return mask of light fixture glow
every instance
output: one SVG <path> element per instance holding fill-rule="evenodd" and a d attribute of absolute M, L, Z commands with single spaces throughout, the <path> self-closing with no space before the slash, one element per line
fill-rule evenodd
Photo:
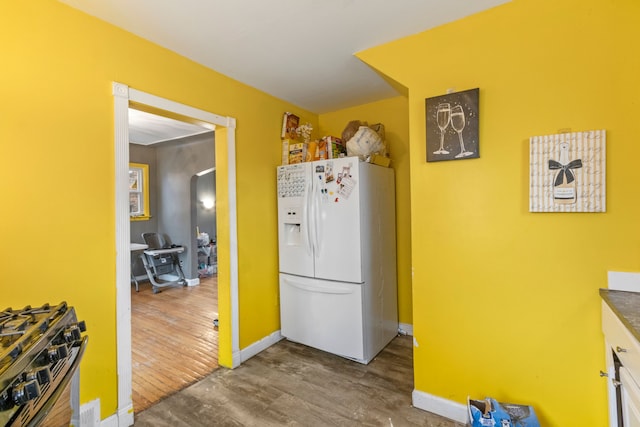
<path fill-rule="evenodd" d="M 206 198 L 201 201 L 205 209 L 212 209 L 214 206 L 214 200 L 211 198 Z"/>

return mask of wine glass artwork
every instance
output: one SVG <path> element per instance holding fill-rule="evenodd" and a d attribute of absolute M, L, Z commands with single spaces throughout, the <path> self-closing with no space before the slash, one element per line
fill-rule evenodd
<path fill-rule="evenodd" d="M 440 130 L 440 144 L 439 149 L 433 152 L 435 154 L 449 154 L 450 151 L 444 150 L 444 138 L 446 129 L 450 123 L 451 113 L 451 108 L 449 103 L 442 103 L 438 105 L 437 110 L 436 116 L 437 124 Z"/>
<path fill-rule="evenodd" d="M 460 153 L 455 156 L 455 158 L 460 158 L 469 156 L 474 153 L 466 150 L 465 149 L 464 142 L 462 132 L 466 124 L 464 111 L 461 105 L 455 105 L 451 111 L 451 115 L 450 119 L 451 123 L 453 129 L 457 132 L 460 144 Z"/>
<path fill-rule="evenodd" d="M 456 92 L 452 89 L 448 90 L 446 94 L 425 98 L 426 150 L 426 162 L 435 162 L 479 158 L 479 88 Z"/>

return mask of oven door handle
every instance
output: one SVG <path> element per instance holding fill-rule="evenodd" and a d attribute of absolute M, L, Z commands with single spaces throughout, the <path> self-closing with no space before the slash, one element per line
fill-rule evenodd
<path fill-rule="evenodd" d="M 77 371 L 84 352 L 88 342 L 88 336 L 84 336 L 79 346 L 78 352 L 67 373 L 63 378 L 59 385 L 36 414 L 29 422 L 26 426 L 29 427 L 35 427 L 39 425 L 49 413 L 56 403 Z"/>

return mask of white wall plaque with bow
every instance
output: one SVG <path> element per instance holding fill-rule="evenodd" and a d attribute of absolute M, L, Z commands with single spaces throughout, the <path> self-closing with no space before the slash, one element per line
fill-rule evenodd
<path fill-rule="evenodd" d="M 530 212 L 606 212 L 606 130 L 593 130 L 581 132 L 564 133 L 542 136 L 530 137 Z"/>

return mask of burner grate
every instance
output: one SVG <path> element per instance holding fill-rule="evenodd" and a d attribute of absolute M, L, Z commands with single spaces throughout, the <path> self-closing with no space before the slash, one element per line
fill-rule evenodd
<path fill-rule="evenodd" d="M 77 320 L 74 309 L 63 302 L 55 307 L 47 304 L 37 307 L 27 306 L 19 310 L 8 308 L 0 312 L 0 425 L 13 427 L 29 425 L 39 425 L 43 419 L 48 418 L 53 407 L 63 400 L 69 400 L 68 391 L 71 378 L 76 371 L 87 343 L 88 337 L 81 334 L 86 331 L 85 323 Z M 61 423 L 54 417 L 53 426 L 68 424 L 69 418 L 65 414 Z"/>

